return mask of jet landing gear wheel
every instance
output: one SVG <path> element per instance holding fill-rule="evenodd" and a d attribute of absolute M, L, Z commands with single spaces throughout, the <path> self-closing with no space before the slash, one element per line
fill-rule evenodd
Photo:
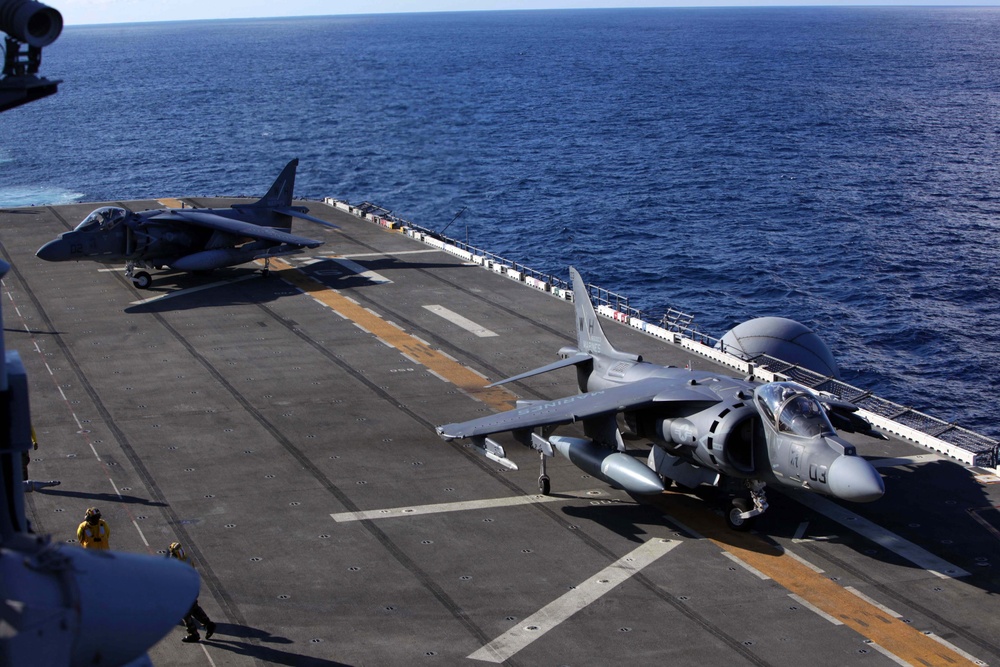
<path fill-rule="evenodd" d="M 538 479 L 538 487 L 541 494 L 546 496 L 550 495 L 550 478 L 546 475 L 541 475 Z"/>
<path fill-rule="evenodd" d="M 740 518 L 742 513 L 748 511 L 752 508 L 752 504 L 748 499 L 742 498 L 735 498 L 726 515 L 726 521 L 728 526 L 735 531 L 746 532 L 750 530 L 756 522 L 756 516 L 746 519 Z"/>
<path fill-rule="evenodd" d="M 546 469 L 546 458 L 543 451 L 539 451 L 540 465 L 540 472 L 538 480 L 538 487 L 541 494 L 545 496 L 550 495 L 550 481 Z"/>
<path fill-rule="evenodd" d="M 147 289 L 150 287 L 152 280 L 151 275 L 147 272 L 143 271 L 139 271 L 132 276 L 132 281 L 134 286 L 139 289 Z"/>

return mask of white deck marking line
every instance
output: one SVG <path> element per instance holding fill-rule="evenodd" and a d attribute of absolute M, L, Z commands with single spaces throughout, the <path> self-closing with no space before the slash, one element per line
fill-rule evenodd
<path fill-rule="evenodd" d="M 450 380 L 433 370 L 428 368 L 427 372 L 434 377 L 442 381 L 451 384 Z M 466 392 L 462 392 L 465 393 L 468 395 Z"/>
<path fill-rule="evenodd" d="M 786 548 L 782 548 L 783 553 L 809 568 L 815 572 L 820 574 L 825 573 L 823 569 L 800 556 L 796 553 Z"/>
<path fill-rule="evenodd" d="M 469 319 L 450 310 L 440 305 L 424 305 L 423 307 L 431 312 L 436 314 L 461 328 L 474 334 L 479 337 L 493 337 L 498 336 L 498 334 L 485 328 Z"/>
<path fill-rule="evenodd" d="M 365 279 L 374 284 L 388 284 L 393 282 L 379 273 L 372 271 L 357 263 L 341 257 L 326 257 L 327 260 L 338 264 L 351 273 Z M 333 272 L 321 269 L 313 272 L 319 275 L 332 275 Z M 339 271 L 336 275 L 341 275 Z"/>
<path fill-rule="evenodd" d="M 768 575 L 755 568 L 728 551 L 722 551 L 721 554 L 750 573 L 762 580 L 767 580 L 771 579 Z"/>
<path fill-rule="evenodd" d="M 144 534 L 135 519 L 133 519 L 132 522 L 139 534 L 143 542 L 148 549 L 151 546 L 145 537 Z"/>
<path fill-rule="evenodd" d="M 867 645 L 872 647 L 891 660 L 902 667 L 914 667 L 913 665 L 892 653 L 880 645 L 874 642 L 867 642 Z"/>
<path fill-rule="evenodd" d="M 686 533 L 694 539 L 702 540 L 707 539 L 701 533 L 688 526 L 671 515 L 665 514 L 663 516 L 668 522 L 672 524 L 682 532 Z"/>
<path fill-rule="evenodd" d="M 912 456 L 877 459 L 869 460 L 869 462 L 874 468 L 892 467 L 908 465 L 916 465 L 938 461 L 942 461 L 949 460 L 944 457 L 936 454 L 921 454 Z"/>
<path fill-rule="evenodd" d="M 829 622 L 835 625 L 843 625 L 843 622 L 832 616 L 795 593 L 789 593 L 788 596 L 804 607 L 812 611 Z"/>
<path fill-rule="evenodd" d="M 628 554 L 541 609 L 531 616 L 467 657 L 471 659 L 494 663 L 502 663 L 546 633 L 595 601 L 682 543 L 678 540 L 654 538 L 646 542 Z"/>
<path fill-rule="evenodd" d="M 251 274 L 227 280 L 219 281 L 209 284 L 173 291 L 148 298 L 134 301 L 129 305 L 142 305 L 185 295 L 217 287 L 233 284 L 258 277 L 257 274 Z"/>
<path fill-rule="evenodd" d="M 216 664 L 208 652 L 205 643 L 199 643 L 208 661 L 212 667 L 216 667 Z"/>
<path fill-rule="evenodd" d="M 972 655 L 930 631 L 922 633 L 963 657 L 977 665 L 987 666 L 988 663 Z"/>
<path fill-rule="evenodd" d="M 456 358 L 443 350 L 437 349 L 436 352 L 440 354 L 446 358 L 457 363 L 460 363 Z M 475 373 L 476 371 L 470 368 L 469 370 Z"/>
<path fill-rule="evenodd" d="M 845 590 L 860 598 L 869 604 L 879 609 L 888 615 L 897 618 L 903 618 L 901 614 L 883 605 L 852 586 L 845 586 Z"/>
<path fill-rule="evenodd" d="M 394 251 L 381 253 L 377 252 L 365 253 L 357 253 L 338 255 L 334 256 L 330 255 L 319 255 L 327 259 L 350 258 L 388 257 L 399 255 L 407 255 L 431 253 L 441 252 L 439 249 L 431 249 L 401 251 Z"/>
<path fill-rule="evenodd" d="M 352 512 L 335 513 L 330 515 L 336 522 L 344 522 L 381 519 L 483 509 L 539 503 L 554 502 L 564 500 L 579 500 L 598 497 L 592 489 L 553 496 L 535 495 L 507 497 L 425 505 Z M 600 496 L 606 495 L 602 490 Z"/>
<path fill-rule="evenodd" d="M 936 556 L 923 548 L 832 502 L 815 494 L 805 493 L 796 493 L 789 496 L 812 510 L 829 518 L 939 577 L 944 579 L 968 576 L 970 573 Z"/>

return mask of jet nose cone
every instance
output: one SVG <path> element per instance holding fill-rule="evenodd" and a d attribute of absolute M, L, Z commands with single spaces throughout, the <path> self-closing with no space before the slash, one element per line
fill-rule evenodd
<path fill-rule="evenodd" d="M 57 238 L 45 244 L 36 252 L 36 256 L 43 260 L 55 262 L 58 261 L 65 261 L 70 258 L 69 245 L 63 238 Z"/>
<path fill-rule="evenodd" d="M 880 499 L 884 494 L 884 486 L 881 476 L 865 459 L 855 456 L 840 456 L 831 464 L 828 475 L 829 486 L 835 497 L 854 502 L 869 502 Z"/>

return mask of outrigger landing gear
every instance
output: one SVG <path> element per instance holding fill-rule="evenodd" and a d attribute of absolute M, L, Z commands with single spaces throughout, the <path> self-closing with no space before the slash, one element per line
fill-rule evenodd
<path fill-rule="evenodd" d="M 270 273 L 270 257 L 264 257 L 264 267 L 261 271 L 261 275 L 265 278 L 269 277 Z"/>
<path fill-rule="evenodd" d="M 732 500 L 732 506 L 726 514 L 727 525 L 734 530 L 744 532 L 750 530 L 756 522 L 757 517 L 765 511 L 768 506 L 765 494 L 765 482 L 758 480 L 747 480 L 746 484 L 750 493 L 750 499 L 739 497 Z"/>
<path fill-rule="evenodd" d="M 540 475 L 538 479 L 538 487 L 541 494 L 546 496 L 550 495 L 550 480 L 546 472 L 546 457 L 543 451 L 539 451 L 540 459 Z"/>
<path fill-rule="evenodd" d="M 125 273 L 126 277 L 130 279 L 134 286 L 139 289 L 147 289 L 150 287 L 152 280 L 151 276 L 148 272 L 144 271 L 135 272 L 136 264 L 135 262 L 128 262 L 126 265 L 126 269 Z"/>

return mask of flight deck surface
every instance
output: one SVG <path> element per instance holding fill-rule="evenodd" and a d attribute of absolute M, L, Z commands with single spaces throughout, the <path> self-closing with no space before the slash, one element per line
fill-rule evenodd
<path fill-rule="evenodd" d="M 1000 518 L 1000 487 L 991 478 L 896 439 L 887 442 L 847 436 L 885 475 L 886 497 L 867 505 L 839 504 L 814 495 L 769 493 L 770 508 L 749 535 L 727 530 L 719 505 L 675 490 L 639 502 L 557 457 L 547 460 L 553 495 L 537 496 L 538 453 L 499 437 L 520 470 L 503 469 L 462 442 L 443 442 L 433 427 L 513 407 L 515 399 L 550 399 L 577 393 L 575 371 L 566 369 L 486 391 L 483 385 L 556 360 L 558 349 L 574 342 L 573 305 L 326 205 L 308 202 L 310 213 L 341 226 L 334 232 L 295 223 L 326 245 L 273 263 L 270 278 L 251 264 L 202 276 L 154 271 L 152 289 L 136 290 L 120 267 L 39 261 L 33 251 L 84 218 L 96 203 L 0 211 L 0 255 L 13 266 L 3 282 L 7 350 L 18 350 L 29 373 L 32 417 L 39 444 L 29 471 L 33 480 L 61 479 L 61 486 L 27 495 L 28 513 L 36 531 L 70 543 L 87 507 L 98 506 L 111 527 L 113 549 L 163 555 L 171 541 L 182 541 L 203 576 L 200 603 L 219 627 L 213 639 L 183 645 L 181 625 L 149 652 L 155 665 L 555 665 L 655 664 L 784 665 L 1000 664 Z M 724 368 L 615 322 L 603 322 L 612 344 L 654 362 L 724 372 Z M 197 199 L 187 204 L 223 207 L 237 200 Z M 160 205 L 151 201 L 124 203 L 135 211 Z M 625 443 L 645 455 L 644 442 Z"/>

